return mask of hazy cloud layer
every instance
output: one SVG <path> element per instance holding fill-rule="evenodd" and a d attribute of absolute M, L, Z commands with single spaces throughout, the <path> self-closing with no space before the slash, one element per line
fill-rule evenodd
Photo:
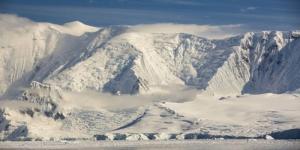
<path fill-rule="evenodd" d="M 130 30 L 135 32 L 156 33 L 186 33 L 195 35 L 211 39 L 219 39 L 233 36 L 239 34 L 244 31 L 243 30 L 243 25 L 238 25 L 240 24 L 234 25 L 218 25 L 220 26 L 212 25 L 204 25 L 188 24 L 184 24 L 164 23 L 160 23 L 156 24 L 144 24 L 133 26 L 132 26 Z"/>
<path fill-rule="evenodd" d="M 27 25 L 32 25 L 35 23 L 33 22 L 29 19 L 22 17 L 18 17 L 17 15 L 9 14 L 0 14 L 0 31 L 16 29 L 17 28 L 23 28 L 29 26 Z"/>
<path fill-rule="evenodd" d="M 186 33 L 195 35 L 211 39 L 219 39 L 233 36 L 239 34 L 240 34 L 246 31 L 246 26 L 240 24 L 232 25 L 208 25 L 186 24 L 164 23 L 158 23 L 154 24 L 142 24 L 130 26 L 128 32 L 132 32 L 155 33 Z M 23 29 L 24 32 L 29 26 L 34 25 L 38 23 L 32 21 L 29 19 L 10 14 L 0 14 L 0 32 L 10 31 L 12 30 L 19 29 Z"/>
<path fill-rule="evenodd" d="M 257 7 L 249 6 L 251 7 L 243 8 L 242 7 L 241 12 L 253 11 L 257 9 Z"/>
<path fill-rule="evenodd" d="M 157 102 L 179 102 L 179 103 L 193 100 L 200 91 L 196 89 L 173 85 L 173 86 L 164 87 L 162 91 L 155 93 L 150 94 L 132 95 L 122 95 L 118 96 L 107 93 L 101 93 L 94 91 L 72 92 L 66 92 L 66 91 L 62 93 L 63 99 L 60 103 L 64 110 L 79 109 L 84 109 L 97 110 L 102 109 L 115 110 L 131 108 L 137 107 L 144 106 Z"/>

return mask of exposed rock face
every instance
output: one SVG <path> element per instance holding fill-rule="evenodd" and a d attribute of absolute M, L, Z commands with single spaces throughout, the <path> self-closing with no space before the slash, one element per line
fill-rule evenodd
<path fill-rule="evenodd" d="M 5 118 L 5 113 L 4 115 L 5 111 L 6 110 L 2 109 L 0 111 L 0 132 L 7 130 L 8 130 L 9 125 L 9 121 Z"/>
<path fill-rule="evenodd" d="M 43 112 L 46 116 L 51 117 L 55 119 L 63 119 L 65 118 L 63 114 L 64 113 L 59 112 L 57 104 L 58 101 L 62 99 L 59 88 L 45 84 L 34 81 L 31 84 L 31 88 L 25 90 L 21 97 L 20 96 L 21 100 L 27 101 L 38 105 L 40 109 L 27 110 L 23 111 L 23 112 L 28 114 L 32 116 L 35 112 L 40 113 L 38 112 Z"/>
<path fill-rule="evenodd" d="M 0 141 L 5 140 L 15 141 L 16 140 L 21 140 L 27 137 L 28 133 L 28 129 L 26 125 L 21 123 L 17 123 L 9 121 L 8 117 L 10 115 L 10 111 L 6 110 L 8 109 L 1 108 L 0 113 Z"/>
<path fill-rule="evenodd" d="M 5 140 L 15 141 L 18 140 L 23 140 L 20 138 L 24 138 L 28 135 L 28 131 L 27 126 L 23 125 L 18 127 L 13 131 L 13 132 L 9 134 L 7 138 Z"/>
<path fill-rule="evenodd" d="M 243 92 L 248 93 L 264 93 L 268 92 L 279 93 L 283 93 L 289 91 L 293 91 L 300 88 L 300 84 L 299 80 L 300 78 L 299 73 L 300 54 L 299 49 L 300 43 L 299 39 L 291 39 L 288 33 L 278 32 L 264 32 L 260 34 L 253 34 L 246 37 L 244 39 L 245 42 L 250 43 L 243 49 L 249 51 L 250 75 L 250 79 L 248 83 L 243 87 Z"/>

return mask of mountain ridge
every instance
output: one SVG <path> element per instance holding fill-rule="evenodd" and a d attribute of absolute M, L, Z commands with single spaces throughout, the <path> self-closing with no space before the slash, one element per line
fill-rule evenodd
<path fill-rule="evenodd" d="M 287 78 L 281 77 L 271 82 L 279 82 L 266 88 L 269 76 L 273 74 L 266 75 L 260 69 L 269 66 L 270 56 L 280 60 L 281 55 L 285 56 L 285 51 L 291 51 L 296 54 L 293 63 L 297 63 L 299 55 L 296 50 L 299 46 L 299 39 L 290 35 L 297 32 L 264 31 L 255 33 L 251 32 L 230 38 L 211 40 L 194 35 L 183 33 L 151 33 L 135 32 L 130 30 L 130 26 L 115 26 L 99 28 L 91 27 L 76 21 L 61 26 L 44 23 L 35 25 L 31 25 L 32 29 L 14 33 L 7 32 L 10 36 L 19 35 L 19 40 L 17 44 L 2 36 L 1 51 L 2 62 L 0 68 L 6 73 L 0 77 L 1 91 L 2 95 L 15 95 L 19 86 L 27 86 L 33 81 L 43 82 L 57 86 L 65 90 L 77 91 L 90 90 L 105 92 L 128 94 L 146 93 L 151 91 L 151 87 L 179 84 L 198 88 L 211 95 L 231 95 L 243 93 L 258 93 L 258 91 L 278 93 L 286 92 L 299 89 L 297 70 Z M 69 31 L 76 30 L 77 26 L 85 26 L 80 29 L 81 35 L 77 33 L 73 34 Z M 293 88 L 280 82 L 284 78 Z M 257 77 L 261 81 L 258 83 L 254 82 Z M 298 81 L 294 85 L 293 81 Z M 285 64 L 288 66 L 293 64 Z M 7 66 L 11 66 L 10 70 Z M 293 68 L 284 66 L 286 68 Z"/>

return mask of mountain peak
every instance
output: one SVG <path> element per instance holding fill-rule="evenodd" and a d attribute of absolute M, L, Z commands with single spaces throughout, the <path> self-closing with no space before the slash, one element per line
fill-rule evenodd
<path fill-rule="evenodd" d="M 66 31 L 67 29 L 69 33 L 77 35 L 80 35 L 86 32 L 95 32 L 100 29 L 97 27 L 87 25 L 79 21 L 71 21 L 73 22 L 69 22 L 64 24 L 63 25 L 62 27 L 66 28 Z"/>
<path fill-rule="evenodd" d="M 83 23 L 77 20 L 75 21 L 68 22 L 64 24 L 63 25 L 63 26 L 68 27 L 74 27 L 85 26 L 89 26 L 90 28 L 90 26 Z"/>

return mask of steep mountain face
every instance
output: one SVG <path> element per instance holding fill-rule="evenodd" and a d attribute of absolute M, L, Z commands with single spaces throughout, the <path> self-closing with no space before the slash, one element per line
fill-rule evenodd
<path fill-rule="evenodd" d="M 298 37 L 292 37 L 293 31 L 292 33 L 274 32 L 264 32 L 259 34 L 249 34 L 243 38 L 243 42 L 246 43 L 243 49 L 249 51 L 250 69 L 250 79 L 248 83 L 244 86 L 243 92 L 254 93 L 267 93 L 265 92 L 282 93 L 288 91 L 293 91 L 299 88 L 300 82 L 299 69 L 300 57 L 299 46 L 300 42 Z"/>
<path fill-rule="evenodd" d="M 241 90 L 245 84 L 249 81 L 250 75 L 250 71 L 249 73 L 250 68 L 248 52 L 241 49 L 241 37 L 235 37 L 224 41 L 216 41 L 222 45 L 218 48 L 222 49 L 223 45 L 228 45 L 226 46 L 230 47 L 230 51 L 228 52 L 228 56 L 224 58 L 224 60 L 216 69 L 216 71 L 214 75 L 212 75 L 211 80 L 208 81 L 208 85 L 205 90 L 205 94 L 206 93 L 210 95 L 218 95 L 222 96 L 231 95 L 236 95 L 236 94 L 241 92 Z M 212 59 L 216 62 L 219 62 L 214 59 Z"/>
<path fill-rule="evenodd" d="M 82 35 L 86 32 L 94 32 L 98 30 L 97 28 L 87 26 L 82 28 L 83 24 L 73 23 L 70 28 L 70 24 L 63 26 L 45 23 L 35 23 L 31 22 L 30 24 L 26 24 L 23 26 L 13 27 L 8 30 L 1 30 L 0 39 L 0 57 L 1 55 L 0 64 L 0 93 L 5 97 L 15 95 L 19 92 L 24 85 L 29 85 L 31 81 L 35 80 L 40 81 L 49 76 L 53 72 L 55 67 L 60 65 L 61 61 L 65 60 L 67 56 L 74 54 L 73 50 L 82 47 L 86 42 L 86 36 Z M 74 26 L 78 26 L 80 29 L 71 30 Z"/>
<path fill-rule="evenodd" d="M 299 38 L 287 32 L 276 31 L 272 32 L 248 33 L 242 36 L 238 36 L 221 40 L 211 40 L 188 34 L 143 33 L 127 30 L 131 27 L 120 26 L 101 28 L 90 27 L 79 22 L 72 22 L 62 26 L 43 23 L 35 23 L 1 33 L 0 68 L 1 72 L 0 81 L 0 92 L 4 99 L 17 95 L 24 90 L 19 87 L 28 86 L 32 81 L 36 81 L 59 87 L 64 90 L 77 91 L 92 90 L 115 93 L 132 94 L 151 92 L 156 87 L 178 85 L 183 85 L 195 87 L 210 95 L 232 95 L 242 93 L 259 93 L 270 92 L 279 93 L 296 90 L 300 87 L 299 65 L 300 61 L 299 44 Z"/>
<path fill-rule="evenodd" d="M 234 39 L 238 39 L 240 44 L 238 46 L 234 46 L 234 51 L 230 55 L 230 56 L 225 62 L 223 66 L 218 69 L 218 71 L 209 82 L 211 86 L 209 86 L 207 91 L 212 91 L 216 93 L 220 90 L 221 95 L 243 92 L 241 93 L 265 93 L 269 92 L 276 93 L 283 93 L 289 91 L 293 91 L 299 88 L 299 74 L 298 69 L 299 65 L 299 38 L 297 32 L 264 31 L 266 32 L 255 33 L 251 32 L 247 33 L 241 37 L 231 38 Z"/>

